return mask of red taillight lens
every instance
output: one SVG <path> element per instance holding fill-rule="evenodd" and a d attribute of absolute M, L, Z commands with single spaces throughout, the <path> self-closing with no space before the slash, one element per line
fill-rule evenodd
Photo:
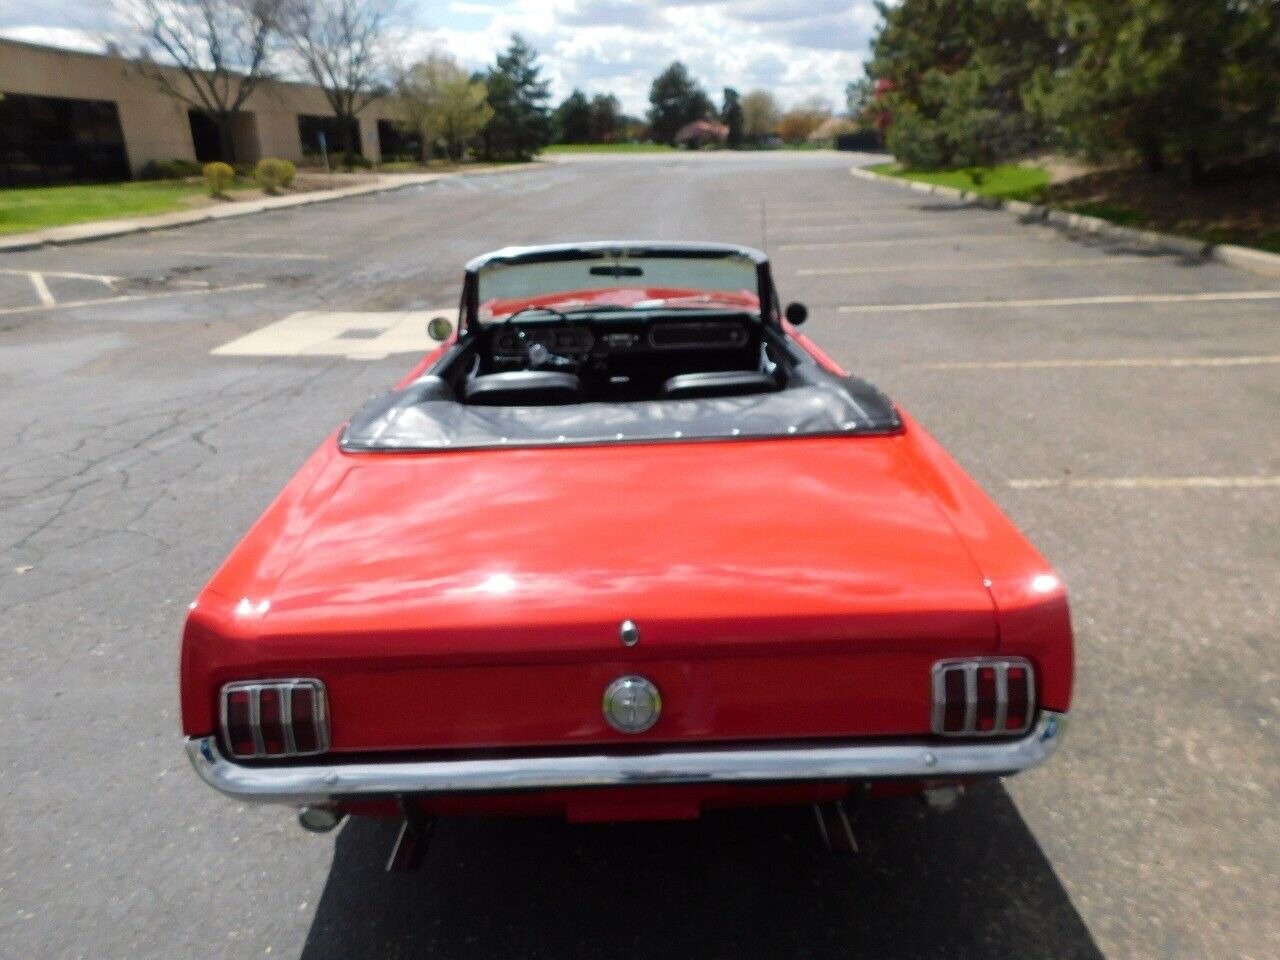
<path fill-rule="evenodd" d="M 324 685 L 318 680 L 302 679 L 281 681 L 241 682 L 226 685 L 222 692 L 223 737 L 231 755 L 238 759 L 282 758 L 323 753 L 328 749 L 327 703 Z"/>
<path fill-rule="evenodd" d="M 1031 695 L 1028 670 L 1019 666 L 1010 666 L 1007 675 L 1007 692 L 1006 725 L 1009 729 L 1018 730 L 1025 728 L 1028 724 L 1028 709 Z"/>
<path fill-rule="evenodd" d="M 234 690 L 226 694 L 226 709 L 225 732 L 228 745 L 233 754 L 239 756 L 252 756 L 256 751 L 251 717 L 250 696 L 247 690 Z"/>
<path fill-rule="evenodd" d="M 997 707 L 996 672 L 993 667 L 980 667 L 977 672 L 976 729 L 980 732 L 990 732 L 995 728 Z"/>
<path fill-rule="evenodd" d="M 975 658 L 938 662 L 933 669 L 933 728 L 936 733 L 952 736 L 975 736 L 1008 735 L 1025 732 L 1030 725 L 1034 709 L 1034 675 L 1030 662 L 1021 659 Z"/>
<path fill-rule="evenodd" d="M 946 673 L 944 682 L 945 704 L 943 732 L 960 732 L 964 730 L 966 710 L 965 675 L 963 671 L 953 670 Z"/>
<path fill-rule="evenodd" d="M 291 692 L 290 712 L 295 748 L 300 753 L 313 753 L 317 751 L 319 740 L 317 732 L 314 691 L 308 687 L 296 687 Z"/>
<path fill-rule="evenodd" d="M 281 690 L 277 687 L 266 687 L 261 690 L 259 701 L 260 705 L 260 724 L 264 753 L 273 756 L 283 755 L 286 751 L 284 728 L 281 715 Z"/>

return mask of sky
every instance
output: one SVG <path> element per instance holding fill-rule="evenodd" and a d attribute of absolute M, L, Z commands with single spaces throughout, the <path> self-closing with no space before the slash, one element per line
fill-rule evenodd
<path fill-rule="evenodd" d="M 844 84 L 861 76 L 878 17 L 870 0 L 508 0 L 405 0 L 405 23 L 397 32 L 397 55 L 407 60 L 433 49 L 450 52 L 465 66 L 478 69 L 489 63 L 514 32 L 520 32 L 537 49 L 556 103 L 577 86 L 588 93 L 611 92 L 618 96 L 627 112 L 643 115 L 652 78 L 674 60 L 682 60 L 719 104 L 722 87 L 733 86 L 743 93 L 757 87 L 770 88 L 785 106 L 817 96 L 842 109 Z M 108 0 L 0 0 L 0 36 L 79 49 L 102 50 L 105 36 L 127 39 Z"/>

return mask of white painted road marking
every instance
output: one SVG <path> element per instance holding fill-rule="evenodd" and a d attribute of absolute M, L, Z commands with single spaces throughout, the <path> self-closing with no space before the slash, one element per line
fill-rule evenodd
<path fill-rule="evenodd" d="M 940 370 L 995 370 L 1073 368 L 1139 368 L 1150 367 L 1171 368 L 1194 367 L 1226 367 L 1280 364 L 1280 355 L 1256 355 L 1252 356 L 1149 358 L 1068 359 L 974 362 L 951 362 L 914 364 L 906 365 L 905 369 Z"/>
<path fill-rule="evenodd" d="M 282 252 L 216 251 L 181 249 L 166 247 L 154 247 L 141 251 L 151 254 L 174 254 L 182 256 L 216 258 L 234 258 L 280 260 L 326 260 L 330 259 L 329 255 Z M 102 252 L 119 252 L 118 248 L 116 251 L 106 250 Z"/>
<path fill-rule="evenodd" d="M 55 305 L 56 301 L 52 295 L 43 277 L 39 272 L 32 271 L 28 273 L 28 277 L 37 296 L 43 306 L 47 308 Z"/>
<path fill-rule="evenodd" d="M 1024 236 L 1011 236 L 1008 230 L 998 230 L 984 233 L 954 234 L 941 234 L 930 237 L 913 237 L 897 239 L 856 240 L 807 243 L 792 243 L 779 245 L 777 249 L 790 251 L 801 250 L 833 249 L 851 247 L 879 247 L 953 243 L 975 241 L 991 241 L 998 238 L 1014 239 L 1020 242 L 1030 240 L 1045 241 L 1058 238 L 1056 234 L 1050 232 L 1036 233 L 1029 233 Z"/>
<path fill-rule="evenodd" d="M 1280 299 L 1280 291 L 1235 291 L 1195 294 L 1126 294 L 1065 298 L 939 302 L 912 304 L 863 304 L 839 306 L 841 313 L 885 313 L 942 311 L 984 309 L 1010 309 L 1036 307 L 1064 307 L 1110 305 L 1267 300 Z"/>
<path fill-rule="evenodd" d="M 1280 475 L 1260 476 L 1229 476 L 1062 478 L 1017 479 L 1008 481 L 1008 486 L 1014 489 L 1027 490 L 1062 488 L 1115 489 L 1247 489 L 1280 488 Z"/>
<path fill-rule="evenodd" d="M 426 333 L 430 319 L 442 317 L 456 323 L 457 307 L 432 310 L 401 312 L 330 312 L 308 311 L 299 312 L 216 348 L 212 351 L 213 355 L 274 357 L 293 356 L 338 356 L 356 360 L 380 360 L 394 354 L 426 354 L 440 345 Z"/>
<path fill-rule="evenodd" d="M 1118 255 L 1084 258 L 1043 259 L 992 261 L 973 263 L 943 264 L 931 263 L 927 268 L 931 273 L 946 270 L 959 270 L 964 272 L 1045 267 L 1104 267 L 1118 264 L 1162 262 L 1160 257 L 1135 255 Z M 795 271 L 797 275 L 808 276 L 895 273 L 917 273 L 922 269 L 918 263 L 874 266 L 820 268 L 806 268 Z"/>
<path fill-rule="evenodd" d="M 101 275 L 67 271 L 42 270 L 37 272 L 46 277 L 52 277 L 66 279 L 78 279 L 96 281 L 109 286 L 122 278 L 109 275 Z M 0 274 L 9 275 L 29 275 L 32 271 L 4 268 L 0 268 Z"/>
<path fill-rule="evenodd" d="M 203 289 L 193 289 L 142 294 L 123 295 L 103 298 L 64 302 L 51 305 L 43 305 L 0 309 L 0 315 L 9 315 L 25 313 L 42 312 L 58 309 L 64 309 L 160 299 L 184 296 L 196 296 L 238 292 L 262 289 L 266 287 L 266 283 L 247 283 L 227 287 Z"/>

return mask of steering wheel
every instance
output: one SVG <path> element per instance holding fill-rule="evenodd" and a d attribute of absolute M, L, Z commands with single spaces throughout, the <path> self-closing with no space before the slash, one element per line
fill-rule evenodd
<path fill-rule="evenodd" d="M 517 327 L 516 334 L 531 367 L 535 369 L 547 364 L 563 367 L 579 365 L 576 361 L 558 355 L 545 345 L 537 341 L 529 342 L 529 333 Z M 527 313 L 547 313 L 556 317 L 567 325 L 574 325 L 576 321 L 561 311 L 549 306 L 527 306 L 514 311 L 494 326 L 501 328 L 509 326 L 517 317 Z"/>

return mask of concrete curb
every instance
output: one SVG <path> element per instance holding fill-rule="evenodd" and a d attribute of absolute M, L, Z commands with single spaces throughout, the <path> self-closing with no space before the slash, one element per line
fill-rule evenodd
<path fill-rule="evenodd" d="M 242 202 L 231 206 L 184 211 L 148 217 L 91 222 L 47 229 L 0 239 L 0 254 L 90 242 L 135 234 L 153 232 L 191 225 L 334 201 L 354 197 L 391 192 L 455 177 L 468 177 L 519 172 L 541 166 L 542 161 L 518 166 L 500 166 L 479 170 L 429 174 L 384 174 L 378 182 L 334 189 L 313 191 L 296 196 L 274 197 Z"/>
<path fill-rule="evenodd" d="M 1005 200 L 983 196 L 955 188 L 929 184 L 881 174 L 854 166 L 849 173 L 858 178 L 957 200 L 969 201 L 987 209 L 1008 211 L 1024 223 L 1048 223 L 1068 230 L 1137 243 L 1155 249 L 1220 263 L 1239 269 L 1270 276 L 1280 276 L 1280 255 L 1235 245 L 1217 245 L 1164 233 L 1121 226 L 1099 218 L 1021 201 Z"/>

